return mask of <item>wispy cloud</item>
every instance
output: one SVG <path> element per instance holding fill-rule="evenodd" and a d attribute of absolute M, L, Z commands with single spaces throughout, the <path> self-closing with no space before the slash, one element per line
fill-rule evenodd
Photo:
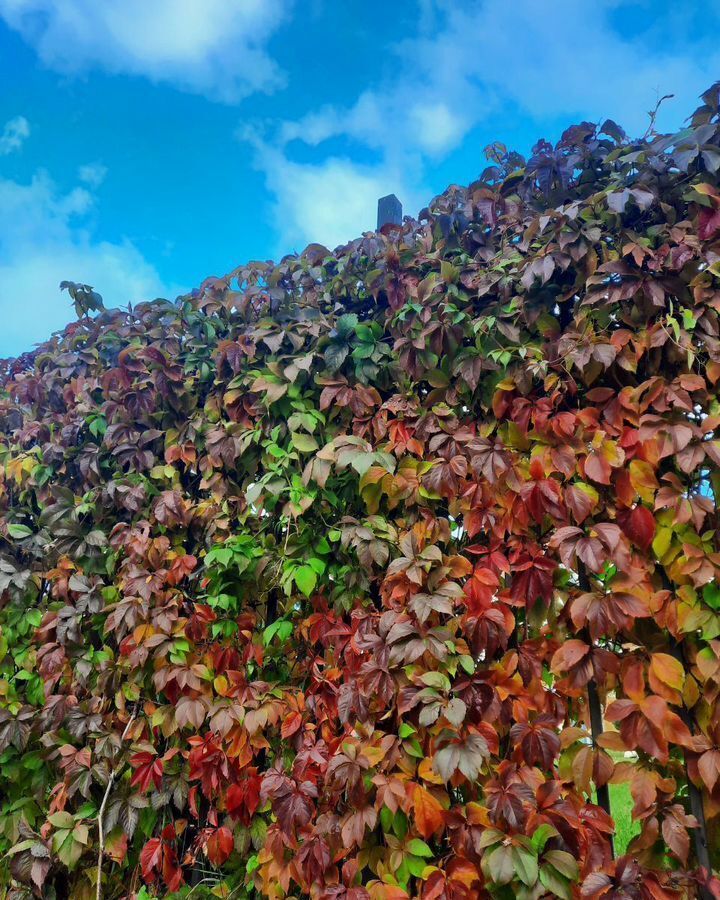
<path fill-rule="evenodd" d="M 0 135 L 0 156 L 4 156 L 19 150 L 30 134 L 30 126 L 28 120 L 22 116 L 16 116 L 6 122 Z"/>
<path fill-rule="evenodd" d="M 92 284 L 103 296 L 107 306 L 125 306 L 129 303 L 159 296 L 175 296 L 179 291 L 171 285 L 164 285 L 158 273 L 133 243 L 127 240 L 116 242 L 99 240 L 95 235 L 92 219 L 95 202 L 94 195 L 85 187 L 78 186 L 65 193 L 60 192 L 48 173 L 38 171 L 28 184 L 0 178 L 0 307 L 3 325 L 0 335 L 0 357 L 12 354 L 48 337 L 51 332 L 63 326 L 73 317 L 66 297 L 59 292 L 59 281 L 66 279 Z"/>
<path fill-rule="evenodd" d="M 592 3 L 562 0 L 547 4 L 531 0 L 476 0 L 461 5 L 449 0 L 423 0 L 419 3 L 418 32 L 388 50 L 395 60 L 391 76 L 368 87 L 346 106 L 323 105 L 292 121 L 278 123 L 270 137 L 266 134 L 257 159 L 275 196 L 276 227 L 281 235 L 348 237 L 373 224 L 375 196 L 351 205 L 335 184 L 336 196 L 322 188 L 341 172 L 356 193 L 377 192 L 382 184 L 399 193 L 407 211 L 414 214 L 431 166 L 463 143 L 474 128 L 494 122 L 499 133 L 510 123 L 537 122 L 538 138 L 549 122 L 615 117 L 630 133 L 645 131 L 648 110 L 663 93 L 675 93 L 675 101 L 661 110 L 659 126 L 678 126 L 698 95 L 720 72 L 720 53 L 710 39 L 654 40 L 652 52 L 647 43 L 653 32 L 619 33 L 612 16 L 642 0 L 598 0 Z M 298 162 L 297 143 L 315 148 L 312 163 Z M 341 139 L 348 147 L 341 160 L 330 146 L 331 139 Z M 368 155 L 377 160 L 368 166 Z"/>
<path fill-rule="evenodd" d="M 83 183 L 91 187 L 99 187 L 104 181 L 107 175 L 108 170 L 106 166 L 98 162 L 81 165 L 78 169 L 78 179 Z"/>
<path fill-rule="evenodd" d="M 45 65 L 65 73 L 75 73 L 91 68 L 140 76 L 226 102 L 234 102 L 251 92 L 273 90 L 283 83 L 282 72 L 266 51 L 266 42 L 289 13 L 290 0 L 141 0 L 107 0 L 0 0 L 0 16 L 32 45 Z"/>

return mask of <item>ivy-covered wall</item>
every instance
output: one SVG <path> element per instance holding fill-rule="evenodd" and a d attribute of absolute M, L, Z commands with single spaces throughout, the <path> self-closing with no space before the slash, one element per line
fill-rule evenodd
<path fill-rule="evenodd" d="M 34 353 L 3 364 L 0 415 L 0 895 L 9 898 L 196 896 L 367 900 L 503 898 L 687 898 L 720 894 L 708 867 L 719 857 L 715 827 L 720 808 L 720 548 L 718 544 L 720 323 L 720 122 L 716 84 L 681 134 L 630 140 L 614 122 L 570 127 L 555 147 L 541 140 L 528 161 L 496 144 L 488 150 L 491 165 L 469 188 L 451 187 L 415 219 L 331 251 L 317 244 L 276 264 L 251 263 L 181 299 L 107 311 L 84 287 L 70 284 L 80 318 Z M 638 834 L 627 849 L 615 844 L 609 784 L 628 785 Z"/>

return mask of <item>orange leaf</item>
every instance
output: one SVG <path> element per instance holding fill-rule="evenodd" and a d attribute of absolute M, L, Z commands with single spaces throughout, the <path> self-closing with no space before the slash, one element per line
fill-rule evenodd
<path fill-rule="evenodd" d="M 302 724 L 302 715 L 298 712 L 290 712 L 285 718 L 281 727 L 281 737 L 285 739 L 298 731 Z"/>
<path fill-rule="evenodd" d="M 471 889 L 479 884 L 479 876 L 477 868 L 470 860 L 462 858 L 454 858 L 448 865 L 448 874 L 452 882 L 464 885 L 466 888 Z"/>
<path fill-rule="evenodd" d="M 711 749 L 703 754 L 698 761 L 698 769 L 701 777 L 707 787 L 708 791 L 713 791 L 715 785 L 720 777 L 720 751 L 716 749 Z"/>
<path fill-rule="evenodd" d="M 429 838 L 444 825 L 444 814 L 441 804 L 429 791 L 418 785 L 415 790 L 413 801 L 415 819 L 418 830 L 423 838 Z"/>

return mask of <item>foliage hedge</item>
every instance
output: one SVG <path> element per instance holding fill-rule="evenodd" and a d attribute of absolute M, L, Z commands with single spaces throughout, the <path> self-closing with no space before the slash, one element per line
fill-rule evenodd
<path fill-rule="evenodd" d="M 487 149 L 490 165 L 469 188 L 452 186 L 415 219 L 330 250 L 316 244 L 277 263 L 250 263 L 180 299 L 97 313 L 98 295 L 70 284 L 80 317 L 35 352 L 3 364 L 0 403 L 0 876 L 6 898 L 197 896 L 368 900 L 498 898 L 674 898 L 720 895 L 709 867 L 717 857 L 720 804 L 720 604 L 717 492 L 720 487 L 720 85 L 714 85 L 681 133 L 630 140 L 614 122 L 571 126 L 555 146 L 540 140 L 528 161 L 497 144 Z M 607 783 L 629 785 L 638 832 L 625 855 L 615 859 Z"/>

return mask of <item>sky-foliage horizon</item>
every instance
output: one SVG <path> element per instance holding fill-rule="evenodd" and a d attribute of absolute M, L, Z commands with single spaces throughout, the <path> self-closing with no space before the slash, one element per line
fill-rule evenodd
<path fill-rule="evenodd" d="M 110 306 L 184 292 L 246 260 L 276 258 L 316 240 L 332 247 L 373 228 L 376 197 L 393 190 L 412 215 L 451 182 L 469 183 L 484 166 L 483 147 L 497 139 L 525 153 L 540 135 L 554 141 L 570 121 L 615 117 L 631 134 L 645 131 L 647 111 L 664 92 L 676 94 L 662 109 L 658 125 L 662 130 L 678 128 L 700 91 L 718 76 L 720 55 L 714 42 L 720 11 L 696 0 L 677 8 L 666 2 L 611 0 L 582 4 L 561 0 L 551 8 L 525 0 L 512 5 L 493 0 L 458 5 L 430 0 L 400 4 L 389 13 L 385 4 L 331 4 L 325 0 L 228 3 L 195 0 L 93 4 L 85 0 L 0 0 L 0 275 L 0 356 L 19 354 L 67 322 L 71 313 L 57 286 L 63 278 L 94 284 Z"/>

